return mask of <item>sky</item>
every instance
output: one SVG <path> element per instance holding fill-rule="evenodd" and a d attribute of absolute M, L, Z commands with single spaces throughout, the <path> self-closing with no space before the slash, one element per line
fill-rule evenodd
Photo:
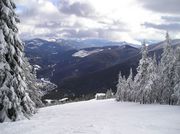
<path fill-rule="evenodd" d="M 140 41 L 145 40 L 159 41 L 164 39 L 166 31 L 170 32 L 171 38 L 180 38 L 180 0 L 16 0 L 17 7 L 16 12 L 19 16 L 22 23 L 18 24 L 20 36 L 24 39 L 36 38 L 51 39 L 57 39 L 61 38 L 68 39 L 105 39 L 115 41 L 126 41 L 132 43 L 140 43 Z"/>

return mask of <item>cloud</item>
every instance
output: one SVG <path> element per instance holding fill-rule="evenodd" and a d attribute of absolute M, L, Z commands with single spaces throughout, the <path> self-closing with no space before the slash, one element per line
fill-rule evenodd
<path fill-rule="evenodd" d="M 28 7 L 25 3 L 24 9 L 23 7 L 22 10 L 19 14 L 23 21 L 24 20 L 27 18 L 32 19 L 37 19 L 41 21 L 42 23 L 42 19 L 43 17 L 43 21 L 49 19 L 47 20 L 52 19 L 56 19 L 59 15 L 59 13 L 58 8 L 49 1 L 47 0 L 33 0 L 28 3 Z"/>
<path fill-rule="evenodd" d="M 58 4 L 58 0 L 54 0 L 54 2 L 47 0 L 34 0 L 27 2 L 27 0 L 19 0 L 20 4 L 19 5 L 18 13 L 20 17 L 22 22 L 19 26 L 21 37 L 25 39 L 30 38 L 37 38 L 35 37 L 44 38 L 98 38 L 119 39 L 120 32 L 128 31 L 125 24 L 119 20 L 113 20 L 103 16 L 98 16 L 92 6 L 87 2 L 83 2 L 76 1 L 72 2 L 69 0 L 61 0 Z"/>
<path fill-rule="evenodd" d="M 180 0 L 136 0 L 139 1 L 142 5 L 142 6 L 150 10 L 157 12 L 163 13 L 176 14 L 180 14 L 180 7 L 179 9 L 180 4 Z"/>
<path fill-rule="evenodd" d="M 155 14 L 158 12 L 150 6 L 147 5 L 154 3 L 153 5 L 159 5 L 159 13 L 166 9 L 161 9 L 164 5 L 158 1 L 142 0 L 125 0 L 127 1 L 107 0 L 103 1 L 97 0 L 29 0 L 17 0 L 17 12 L 20 17 L 21 22 L 18 26 L 20 30 L 21 37 L 26 39 L 33 38 L 73 38 L 103 38 L 111 40 L 123 40 L 128 41 L 135 42 L 136 39 L 151 39 L 155 38 L 157 39 L 161 39 L 161 35 L 159 36 L 157 31 L 168 30 L 170 29 L 177 32 L 179 18 L 177 14 Z M 146 9 L 150 9 L 156 12 L 150 12 Z M 167 4 L 167 0 L 163 0 L 163 3 Z M 142 4 L 146 8 L 142 8 Z M 152 22 L 150 23 L 144 23 L 146 22 Z M 155 21 L 158 24 L 154 24 Z M 177 11 L 180 9 L 178 7 Z M 140 24 L 144 24 L 143 26 Z"/>
<path fill-rule="evenodd" d="M 28 34 L 29 32 L 29 37 L 35 37 L 44 33 L 44 34 L 52 32 L 50 28 L 49 28 L 45 26 L 50 25 L 51 22 L 55 23 L 59 23 L 59 19 L 61 16 L 59 12 L 59 10 L 53 3 L 48 0 L 33 0 L 29 1 L 25 0 L 18 0 L 17 12 L 20 17 L 21 23 L 19 24 L 20 34 L 22 38 L 28 38 Z"/>
<path fill-rule="evenodd" d="M 180 16 L 163 16 L 160 18 L 168 22 L 180 22 Z"/>
<path fill-rule="evenodd" d="M 146 28 L 152 28 L 166 31 L 171 31 L 178 32 L 180 29 L 180 24 L 178 23 L 163 24 L 159 24 L 149 23 L 147 22 L 143 24 Z"/>
<path fill-rule="evenodd" d="M 60 6 L 59 9 L 62 13 L 70 15 L 74 15 L 82 17 L 94 17 L 95 15 L 95 10 L 92 5 L 88 2 L 84 2 L 76 1 L 72 3 L 68 0 L 61 0 L 59 6 Z"/>

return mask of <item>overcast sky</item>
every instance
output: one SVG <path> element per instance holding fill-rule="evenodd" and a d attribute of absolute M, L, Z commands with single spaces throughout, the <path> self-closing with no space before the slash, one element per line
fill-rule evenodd
<path fill-rule="evenodd" d="M 168 30 L 172 38 L 180 38 L 180 0 L 16 0 L 17 8 L 17 12 L 22 22 L 18 25 L 20 30 L 20 34 L 22 38 L 44 38 L 48 39 L 59 38 L 78 38 L 82 39 L 89 38 L 94 38 L 107 39 L 117 41 L 125 41 L 133 43 L 138 43 L 139 41 L 144 39 L 149 40 L 163 40 L 165 32 Z"/>

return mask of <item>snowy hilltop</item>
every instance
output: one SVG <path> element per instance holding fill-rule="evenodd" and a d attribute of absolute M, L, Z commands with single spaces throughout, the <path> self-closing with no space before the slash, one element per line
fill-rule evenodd
<path fill-rule="evenodd" d="M 24 120 L 13 123 L 6 123 L 0 124 L 0 134 L 82 134 L 80 133 L 87 134 L 180 134 L 180 127 L 179 125 L 180 121 L 180 117 L 179 115 L 180 111 L 180 107 L 176 106 L 171 107 L 167 105 L 141 105 L 137 103 L 130 103 L 126 102 L 118 103 L 113 99 L 109 99 L 107 100 L 93 100 L 81 102 L 72 103 L 61 105 L 53 106 L 40 109 L 38 113 L 29 120 Z"/>

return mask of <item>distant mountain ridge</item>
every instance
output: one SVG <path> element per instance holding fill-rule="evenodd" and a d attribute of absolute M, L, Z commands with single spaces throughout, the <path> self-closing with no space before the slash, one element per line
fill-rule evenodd
<path fill-rule="evenodd" d="M 134 47 L 140 47 L 140 45 L 136 44 L 129 43 L 124 41 L 113 41 L 102 39 L 58 39 L 51 41 L 41 39 L 37 38 L 36 39 L 26 40 L 24 41 L 27 42 L 35 42 L 35 43 L 39 41 L 40 42 L 47 42 L 55 44 L 59 44 L 60 46 L 69 47 L 73 49 L 80 49 L 94 47 L 100 47 L 111 46 L 115 46 L 130 45 Z"/>

